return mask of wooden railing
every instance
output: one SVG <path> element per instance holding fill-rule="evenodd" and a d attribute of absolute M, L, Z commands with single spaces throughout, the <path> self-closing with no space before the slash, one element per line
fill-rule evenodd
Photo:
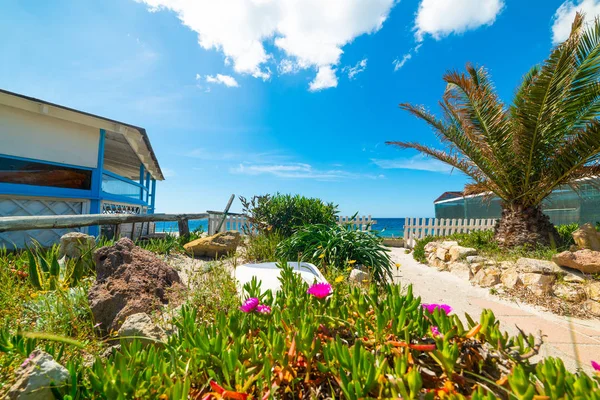
<path fill-rule="evenodd" d="M 404 231 L 405 246 L 411 248 L 414 246 L 416 240 L 422 239 L 427 236 L 447 236 L 456 233 L 467 233 L 469 232 L 493 229 L 496 223 L 496 219 L 447 219 L 425 218 L 405 218 Z"/>
<path fill-rule="evenodd" d="M 371 215 L 366 216 L 361 216 L 363 217 L 357 216 L 353 218 L 346 216 L 347 217 L 341 216 L 338 217 L 338 224 L 343 225 L 350 225 L 356 229 L 360 229 L 363 231 L 370 231 L 373 225 L 377 223 L 377 221 L 371 219 Z"/>
<path fill-rule="evenodd" d="M 208 234 L 212 235 L 216 233 L 228 230 L 233 231 L 245 232 L 251 229 L 246 215 L 237 213 L 225 213 L 217 211 L 208 211 Z"/>

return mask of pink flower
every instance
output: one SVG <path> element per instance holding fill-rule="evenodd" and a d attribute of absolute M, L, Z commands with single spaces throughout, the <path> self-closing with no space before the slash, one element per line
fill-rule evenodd
<path fill-rule="evenodd" d="M 25 360 L 21 365 L 20 367 L 23 368 L 28 365 L 28 363 L 34 359 L 35 358 L 35 354 L 32 352 Z"/>
<path fill-rule="evenodd" d="M 434 337 L 441 336 L 441 334 L 437 326 L 431 326 L 431 330 L 432 334 Z"/>
<path fill-rule="evenodd" d="M 598 372 L 600 372 L 600 363 L 593 361 L 591 361 L 591 364 L 594 370 Z"/>
<path fill-rule="evenodd" d="M 307 291 L 307 293 L 312 295 L 320 299 L 324 298 L 328 296 L 332 293 L 332 286 L 328 283 L 314 283 Z"/>
<path fill-rule="evenodd" d="M 258 313 L 267 314 L 271 313 L 271 307 L 270 307 L 266 305 L 262 304 L 257 306 L 256 310 Z"/>
<path fill-rule="evenodd" d="M 259 304 L 259 300 L 260 299 L 252 297 L 254 298 L 248 298 L 240 308 L 240 310 L 246 313 L 252 312 Z"/>
<path fill-rule="evenodd" d="M 446 315 L 450 313 L 452 311 L 452 307 L 446 304 L 437 304 L 431 303 L 433 304 L 427 304 L 425 303 L 421 306 L 425 309 L 430 313 L 432 313 L 438 308 L 442 309 L 445 313 Z"/>

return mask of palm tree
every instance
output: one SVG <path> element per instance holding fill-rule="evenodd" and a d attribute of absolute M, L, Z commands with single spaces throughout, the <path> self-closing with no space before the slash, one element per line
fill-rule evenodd
<path fill-rule="evenodd" d="M 552 50 L 548 59 L 528 72 L 515 93 L 512 104 L 508 107 L 500 101 L 485 69 L 466 64 L 467 73 L 447 72 L 443 78 L 447 87 L 440 105 L 444 115 L 441 119 L 420 107 L 405 103 L 399 106 L 428 123 L 446 148 L 441 150 L 413 142 L 385 142 L 403 149 L 413 149 L 446 163 L 468 175 L 473 181 L 465 186 L 465 194 L 480 194 L 497 195 L 502 201 L 502 216 L 496 226 L 495 238 L 502 247 L 524 245 L 551 244 L 556 237 L 556 230 L 540 207 L 542 201 L 559 185 L 569 185 L 576 190 L 578 185 L 600 174 L 600 75 L 600 23 L 598 19 L 589 27 L 585 27 L 582 14 L 576 15 L 569 38 Z"/>

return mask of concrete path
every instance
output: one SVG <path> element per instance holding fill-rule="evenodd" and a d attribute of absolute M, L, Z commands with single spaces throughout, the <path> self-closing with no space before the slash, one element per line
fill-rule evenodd
<path fill-rule="evenodd" d="M 569 370 L 575 371 L 579 368 L 592 373 L 591 360 L 600 361 L 600 321 L 596 319 L 586 320 L 562 317 L 539 309 L 533 306 L 515 301 L 509 301 L 490 294 L 488 289 L 473 286 L 468 282 L 457 277 L 448 272 L 440 272 L 435 269 L 414 261 L 412 254 L 406 254 L 403 248 L 392 248 L 391 256 L 394 262 L 402 265 L 395 273 L 394 281 L 403 285 L 412 284 L 415 295 L 421 296 L 423 303 L 445 303 L 452 306 L 455 313 L 462 317 L 466 312 L 477 321 L 482 309 L 491 309 L 501 322 L 501 327 L 512 335 L 517 333 L 516 325 L 524 331 L 535 335 L 539 329 L 545 335 L 544 342 L 539 356 L 561 358 Z"/>

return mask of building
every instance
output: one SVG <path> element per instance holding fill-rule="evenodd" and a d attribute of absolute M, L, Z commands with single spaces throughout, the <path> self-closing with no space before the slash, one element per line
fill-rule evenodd
<path fill-rule="evenodd" d="M 51 215 L 109 213 L 154 213 L 156 198 L 156 181 L 164 178 L 145 129 L 135 126 L 0 89 L 0 216 Z M 39 230 L 35 231 L 0 233 L 0 247 L 21 247 L 34 239 L 43 245 L 50 245 L 64 234 L 66 230 Z M 79 229 L 96 236 L 100 233 L 97 226 Z"/>
<path fill-rule="evenodd" d="M 561 186 L 554 190 L 542 203 L 542 211 L 550 217 L 551 221 L 556 225 L 574 223 L 582 224 L 588 222 L 594 224 L 600 221 L 600 179 L 594 179 L 580 186 L 577 192 L 568 186 Z M 434 201 L 435 213 L 436 218 L 477 219 L 500 218 L 502 209 L 500 199 L 494 196 L 476 195 L 463 196 L 462 192 L 446 192 Z"/>

